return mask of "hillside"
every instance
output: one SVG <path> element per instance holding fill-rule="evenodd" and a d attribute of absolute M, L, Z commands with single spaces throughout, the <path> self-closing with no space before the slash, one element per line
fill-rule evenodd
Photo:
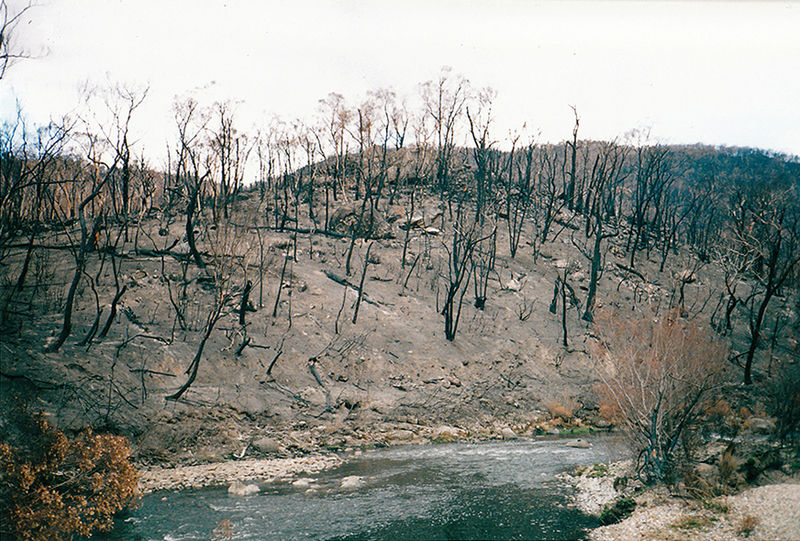
<path fill-rule="evenodd" d="M 45 411 L 63 428 L 90 426 L 132 437 L 139 461 L 204 461 L 263 453 L 300 454 L 322 447 L 339 448 L 451 434 L 456 426 L 471 434 L 501 434 L 510 427 L 515 433 L 557 429 L 548 419 L 571 416 L 606 426 L 595 390 L 599 380 L 596 334 L 586 312 L 594 260 L 597 279 L 591 310 L 635 318 L 664 314 L 672 307 L 702 327 L 720 329 L 732 279 L 720 255 L 729 222 L 723 213 L 742 176 L 736 167 L 747 164 L 746 174 L 761 178 L 797 169 L 792 161 L 751 151 L 714 150 L 707 147 L 648 148 L 650 161 L 669 157 L 671 182 L 661 184 L 660 206 L 650 205 L 636 218 L 636 199 L 646 173 L 655 187 L 658 171 L 647 172 L 636 149 L 599 142 L 584 145 L 573 175 L 557 163 L 564 151 L 555 145 L 512 154 L 466 149 L 454 151 L 450 187 L 414 175 L 434 167 L 433 154 L 420 160 L 420 149 L 381 155 L 378 148 L 338 162 L 330 159 L 247 188 L 196 183 L 190 175 L 170 189 L 170 175 L 162 177 L 164 184 L 122 219 L 100 209 L 115 202 L 114 194 L 82 192 L 89 202 L 70 221 L 17 222 L 17 233 L 3 239 L 4 331 L 0 345 L 3 411 L 19 407 Z M 756 381 L 766 381 L 783 359 L 798 355 L 796 291 L 784 288 L 769 309 L 756 358 Z M 750 344 L 745 323 L 759 294 L 759 275 L 738 273 L 731 329 L 723 329 L 732 348 L 729 382 L 742 380 L 741 361 Z M 443 311 L 454 273 L 462 272 L 452 300 L 457 323 L 453 341 L 446 338 Z M 77 280 L 70 329 L 60 346 L 71 280 Z M 568 204 L 569 179 L 576 179 L 571 191 L 584 203 Z M 602 237 L 596 261 L 591 252 L 598 231 Z M 80 214 L 97 203 L 94 218 Z M 116 293 L 116 315 L 107 326 Z M 76 279 L 76 261 L 85 261 Z M 796 270 L 787 283 L 797 285 Z M 116 179 L 113 167 L 104 178 Z M 516 239 L 514 258 L 509 235 Z"/>

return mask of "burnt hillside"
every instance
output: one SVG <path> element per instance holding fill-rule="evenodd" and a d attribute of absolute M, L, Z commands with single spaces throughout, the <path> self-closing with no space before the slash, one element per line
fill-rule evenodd
<path fill-rule="evenodd" d="M 245 154 L 243 136 L 222 122 L 213 136 L 191 136 L 192 116 L 188 108 L 169 170 L 157 171 L 122 151 L 80 158 L 72 151 L 75 135 L 54 128 L 39 146 L 15 146 L 16 139 L 4 140 L 0 202 L 2 407 L 7 411 L 22 404 L 50 413 L 60 425 L 73 428 L 88 425 L 132 436 L 142 457 L 204 453 L 211 457 L 239 450 L 260 434 L 279 434 L 283 446 L 302 450 L 307 443 L 290 440 L 289 427 L 327 426 L 314 442 L 338 446 L 358 430 L 439 425 L 486 427 L 501 422 L 523 432 L 558 406 L 579 418 L 600 419 L 595 322 L 599 313 L 633 319 L 675 312 L 730 345 L 728 378 L 755 391 L 794 364 L 798 356 L 800 240 L 797 159 L 756 150 L 593 141 L 575 138 L 558 145 L 515 142 L 511 151 L 496 151 L 487 130 L 470 117 L 472 146 L 457 146 L 446 136 L 437 144 L 404 141 L 399 132 L 356 132 L 357 152 L 331 132 L 331 145 L 303 130 L 252 143 L 258 158 Z M 247 159 L 259 162 L 257 179 L 248 178 Z"/>

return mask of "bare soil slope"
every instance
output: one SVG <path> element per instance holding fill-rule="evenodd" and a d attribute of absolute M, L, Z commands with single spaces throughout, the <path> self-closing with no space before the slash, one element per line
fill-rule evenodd
<path fill-rule="evenodd" d="M 99 425 L 134 437 L 140 458 L 189 457 L 200 460 L 235 454 L 302 452 L 320 445 L 343 447 L 382 434 L 382 438 L 409 439 L 442 425 L 498 430 L 499 423 L 521 433 L 557 403 L 585 418 L 595 418 L 598 408 L 593 391 L 597 373 L 588 352 L 592 331 L 575 306 L 567 310 L 568 347 L 564 349 L 560 314 L 550 313 L 556 275 L 568 265 L 578 301 L 585 302 L 589 262 L 569 239 L 582 218 L 564 213 L 535 259 L 530 243 L 532 232 L 524 230 L 516 258 L 510 258 L 506 224 L 497 216 L 497 255 L 484 310 L 474 307 L 474 281 L 468 284 L 456 340 L 446 341 L 441 313 L 452 227 L 447 208 L 431 197 L 416 206 L 421 219 L 411 228 L 405 266 L 401 265 L 407 220 L 401 206 L 382 209 L 388 239 L 354 241 L 350 277 L 346 272 L 350 236 L 275 230 L 269 227 L 269 210 L 255 192 L 241 194 L 229 219 L 216 229 L 207 218 L 198 228 L 198 246 L 208 266 L 203 270 L 189 260 L 182 216 L 142 217 L 116 249 L 121 284 L 128 286 L 108 336 L 79 346 L 96 317 L 95 297 L 90 287 L 80 288 L 72 335 L 57 353 L 45 353 L 45 346 L 61 328 L 63 298 L 75 264 L 69 250 L 52 248 L 67 244 L 63 231 L 43 234 L 33 256 L 40 290 L 33 298 L 35 316 L 15 320 L 15 332 L 3 336 L 0 349 L 4 410 L 13 406 L 17 397 L 49 412 L 64 426 Z M 676 301 L 678 280 L 688 258 L 677 252 L 662 273 L 642 252 L 636 273 L 624 270 L 624 250 L 612 237 L 598 291 L 598 306 L 642 304 L 663 308 Z M 210 277 L 224 265 L 231 265 L 227 303 L 202 352 L 196 381 L 178 401 L 164 400 L 184 383 L 218 291 Z M 720 281 L 712 267 L 704 267 L 686 288 L 684 304 L 691 315 L 717 300 Z M 104 322 L 115 290 L 111 264 L 99 249 L 91 255 L 86 276 L 95 276 Z M 356 324 L 352 323 L 367 247 L 373 242 Z M 4 263 L 8 277 L 26 254 L 23 238 Z M 239 305 L 246 281 L 253 283 L 244 325 L 240 325 Z M 184 316 L 185 329 L 176 314 L 177 305 Z M 299 224 L 311 222 L 301 214 Z"/>

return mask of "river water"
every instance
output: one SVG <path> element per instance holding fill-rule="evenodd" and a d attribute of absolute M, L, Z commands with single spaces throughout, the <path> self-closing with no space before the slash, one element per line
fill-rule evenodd
<path fill-rule="evenodd" d="M 262 485 L 262 493 L 244 497 L 229 496 L 225 487 L 148 494 L 106 539 L 161 540 L 204 540 L 229 538 L 239 540 L 293 539 L 380 540 L 415 539 L 578 539 L 597 524 L 594 518 L 584 515 L 569 504 L 573 489 L 558 480 L 556 474 L 572 467 L 614 460 L 622 455 L 622 446 L 610 437 L 592 437 L 590 449 L 568 447 L 565 439 L 541 439 L 465 444 L 403 446 L 371 451 L 352 458 L 340 467 L 316 475 L 305 487 L 286 482 Z"/>

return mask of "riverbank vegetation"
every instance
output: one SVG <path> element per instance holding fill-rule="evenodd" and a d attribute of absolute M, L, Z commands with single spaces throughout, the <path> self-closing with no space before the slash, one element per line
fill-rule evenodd
<path fill-rule="evenodd" d="M 11 435 L 6 433 L 4 442 L 0 443 L 0 534 L 4 538 L 27 540 L 68 540 L 77 535 L 89 536 L 96 531 L 109 531 L 113 525 L 115 514 L 133 502 L 137 494 L 138 475 L 130 460 L 130 450 L 126 438 L 109 434 L 95 434 L 90 428 L 70 437 L 52 426 L 43 416 L 17 412 L 16 422 L 22 430 Z"/>

